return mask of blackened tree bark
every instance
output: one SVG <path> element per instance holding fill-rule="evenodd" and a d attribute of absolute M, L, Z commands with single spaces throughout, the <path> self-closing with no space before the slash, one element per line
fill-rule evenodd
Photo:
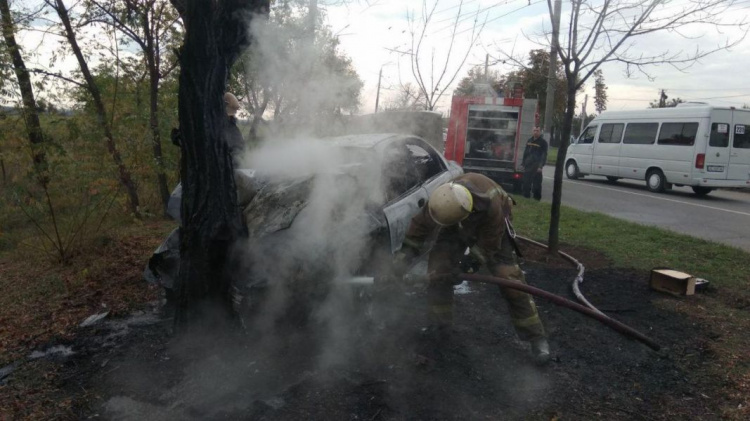
<path fill-rule="evenodd" d="M 65 35 L 78 62 L 82 74 L 86 83 L 85 85 L 93 99 L 97 115 L 98 122 L 100 127 L 104 133 L 106 146 L 118 169 L 119 178 L 128 196 L 130 210 L 135 216 L 140 217 L 139 200 L 136 186 L 129 171 L 122 160 L 120 153 L 116 145 L 101 95 L 97 85 L 91 73 L 77 40 L 73 27 L 72 27 L 68 10 L 62 0 L 45 0 L 45 2 L 53 8 L 62 22 L 65 31 Z"/>
<path fill-rule="evenodd" d="M 228 123 L 223 102 L 223 97 L 230 69 L 243 49 L 250 44 L 248 25 L 258 14 L 268 14 L 269 0 L 227 0 L 223 1 L 189 0 L 171 0 L 184 20 L 185 38 L 179 53 L 180 66 L 179 91 L 179 118 L 182 141 L 181 179 L 183 188 L 181 213 L 183 223 L 181 241 L 181 262 L 177 290 L 176 328 L 183 329 L 217 308 L 231 310 L 231 302 L 229 297 L 230 273 L 226 270 L 232 245 L 237 239 L 247 234 L 237 201 L 232 162 L 226 143 L 221 140 L 224 127 Z"/>

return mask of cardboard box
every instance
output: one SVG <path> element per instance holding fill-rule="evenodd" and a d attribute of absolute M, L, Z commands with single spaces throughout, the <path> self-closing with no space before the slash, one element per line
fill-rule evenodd
<path fill-rule="evenodd" d="M 695 295 L 696 278 L 690 274 L 670 269 L 652 269 L 649 284 L 652 289 L 663 292 L 669 293 L 675 295 Z"/>

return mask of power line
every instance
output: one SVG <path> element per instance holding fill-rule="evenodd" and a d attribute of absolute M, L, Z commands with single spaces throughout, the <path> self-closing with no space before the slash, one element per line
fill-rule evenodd
<path fill-rule="evenodd" d="M 458 20 L 453 23 L 453 24 L 445 26 L 432 32 L 430 35 L 434 35 L 440 32 L 454 28 L 462 23 L 472 19 L 476 20 L 480 15 L 486 12 L 491 9 L 495 8 L 499 6 L 504 6 L 520 0 L 506 0 L 506 1 L 475 11 L 463 16 L 459 16 Z M 452 21 L 457 18 L 453 17 L 452 18 L 444 19 L 439 21 L 433 22 L 437 24 L 448 21 Z"/>
<path fill-rule="evenodd" d="M 490 23 L 502 18 L 506 17 L 523 9 L 543 2 L 546 0 L 537 0 L 536 2 L 532 2 L 515 9 L 511 11 L 484 22 L 483 25 Z M 456 33 L 455 35 L 459 35 L 474 29 L 473 27 Z"/>

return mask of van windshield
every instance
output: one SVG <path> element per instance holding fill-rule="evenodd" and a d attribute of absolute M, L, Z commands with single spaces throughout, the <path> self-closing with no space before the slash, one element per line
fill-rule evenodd
<path fill-rule="evenodd" d="M 579 138 L 577 143 L 582 144 L 589 144 L 593 143 L 596 131 L 598 126 L 590 126 L 586 128 L 586 129 L 581 135 Z"/>

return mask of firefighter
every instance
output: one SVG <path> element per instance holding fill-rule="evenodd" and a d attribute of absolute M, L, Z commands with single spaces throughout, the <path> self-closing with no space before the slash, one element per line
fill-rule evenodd
<path fill-rule="evenodd" d="M 522 191 L 524 197 L 530 198 L 533 193 L 534 200 L 541 200 L 542 182 L 543 177 L 542 170 L 547 158 L 548 145 L 545 139 L 541 135 L 540 127 L 534 127 L 532 136 L 528 141 L 523 154 L 522 165 L 524 173 Z"/>
<path fill-rule="evenodd" d="M 467 249 L 478 262 L 485 265 L 493 275 L 525 284 L 524 274 L 517 263 L 511 221 L 512 199 L 502 188 L 486 176 L 468 172 L 437 188 L 432 194 L 423 210 L 412 219 L 401 250 L 396 257 L 396 270 L 398 275 L 406 271 L 407 263 L 419 254 L 425 241 L 437 231 L 437 239 L 428 257 L 428 274 L 454 273 L 459 267 Z M 520 339 L 530 343 L 533 356 L 540 363 L 548 362 L 550 354 L 545 332 L 534 302 L 530 295 L 513 289 L 501 288 L 502 293 L 507 302 L 514 327 Z M 431 323 L 440 331 L 453 324 L 453 280 L 443 280 L 431 280 L 428 289 Z"/>

